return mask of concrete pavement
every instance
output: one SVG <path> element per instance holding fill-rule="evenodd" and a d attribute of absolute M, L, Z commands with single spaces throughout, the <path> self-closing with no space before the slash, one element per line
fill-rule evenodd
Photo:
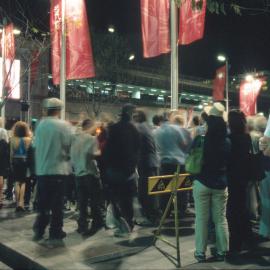
<path fill-rule="evenodd" d="M 13 208 L 5 208 L 0 211 L 0 259 L 7 265 L 14 269 L 93 269 L 97 270 L 110 269 L 117 269 L 121 270 L 128 269 L 176 269 L 175 262 L 169 257 L 175 255 L 175 250 L 160 241 L 156 242 L 156 247 L 152 245 L 153 241 L 153 237 L 152 232 L 154 228 L 149 227 L 145 228 L 137 226 L 131 236 L 127 238 L 115 238 L 113 235 L 113 230 L 102 230 L 90 238 L 82 238 L 76 231 L 76 221 L 77 215 L 75 211 L 71 211 L 65 212 L 64 229 L 67 233 L 67 237 L 62 241 L 53 241 L 43 240 L 37 243 L 32 241 L 32 225 L 36 214 L 32 212 L 21 214 L 15 213 Z M 194 248 L 194 217 L 190 217 L 180 221 L 180 231 L 181 259 L 182 267 L 186 269 L 270 269 L 270 242 L 264 242 L 260 243 L 250 252 L 245 252 L 233 261 L 221 262 L 213 262 L 210 257 L 206 263 L 201 264 L 197 264 L 193 256 Z M 174 239 L 174 231 L 171 229 L 167 229 L 162 231 L 172 242 Z M 166 226 L 170 226 L 174 223 L 169 220 Z"/>

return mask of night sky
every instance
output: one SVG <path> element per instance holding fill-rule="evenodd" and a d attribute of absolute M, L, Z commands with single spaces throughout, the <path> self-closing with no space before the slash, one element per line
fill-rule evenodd
<path fill-rule="evenodd" d="M 221 64 L 216 61 L 216 55 L 220 52 L 226 53 L 229 57 L 230 61 L 230 74 L 237 74 L 258 70 L 270 70 L 270 13 L 261 13 L 257 15 L 250 11 L 244 11 L 241 17 L 228 10 L 228 15 L 217 15 L 207 12 L 206 21 L 205 35 L 204 39 L 187 46 L 181 46 L 179 51 L 180 69 L 181 73 L 200 77 L 210 78 L 214 77 L 215 69 Z M 139 0 L 86 0 L 89 17 L 90 27 L 96 31 L 107 31 L 107 27 L 111 24 L 115 26 L 119 34 L 126 35 L 130 37 L 130 47 L 136 52 L 136 65 L 154 67 L 158 66 L 169 67 L 169 55 L 158 57 L 154 59 L 142 59 Z M 49 0 L 2 0 L 0 5 L 10 17 L 18 23 L 20 23 L 22 15 L 19 11 L 18 7 L 18 3 L 20 3 L 25 16 L 31 20 L 34 24 L 43 30 L 49 30 Z M 254 3 L 260 0 L 253 0 Z"/>

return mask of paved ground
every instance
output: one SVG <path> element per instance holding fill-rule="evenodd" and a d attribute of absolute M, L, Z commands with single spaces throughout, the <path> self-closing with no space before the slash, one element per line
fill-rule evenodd
<path fill-rule="evenodd" d="M 89 269 L 102 270 L 117 269 L 121 270 L 128 269 L 176 269 L 175 262 L 170 257 L 175 255 L 175 250 L 160 241 L 156 242 L 156 247 L 152 245 L 153 241 L 152 232 L 154 228 L 146 228 L 135 226 L 135 232 L 128 238 L 115 238 L 113 235 L 113 230 L 101 230 L 95 235 L 89 238 L 82 238 L 76 231 L 76 213 L 72 211 L 65 212 L 65 223 L 64 228 L 68 235 L 64 241 L 56 241 L 52 242 L 45 240 L 36 243 L 31 240 L 32 236 L 32 232 L 31 228 L 35 217 L 35 213 L 17 214 L 10 208 L 5 208 L 0 211 L 0 260 L 14 269 L 83 269 Z M 194 246 L 194 231 L 193 216 L 180 221 L 181 259 L 182 267 L 186 269 L 270 269 L 270 242 L 259 243 L 251 252 L 245 252 L 233 261 L 220 263 L 214 262 L 209 258 L 208 262 L 203 264 L 197 264 L 193 258 Z M 174 233 L 172 229 L 167 229 L 162 232 L 172 241 L 174 240 Z M 8 267 L 0 264 L 0 269 L 8 270 Z M 169 221 L 167 225 L 170 227 L 173 223 Z"/>

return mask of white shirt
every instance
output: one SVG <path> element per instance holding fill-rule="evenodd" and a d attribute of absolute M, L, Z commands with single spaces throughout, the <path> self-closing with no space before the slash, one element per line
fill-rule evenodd
<path fill-rule="evenodd" d="M 71 162 L 73 166 L 75 174 L 75 176 L 82 176 L 89 175 L 98 176 L 98 173 L 99 175 L 97 164 L 95 159 L 94 161 L 94 156 L 97 151 L 98 147 L 96 138 L 87 133 L 81 132 L 83 133 L 76 134 L 74 137 L 71 148 Z"/>
<path fill-rule="evenodd" d="M 36 175 L 40 176 L 45 175 L 66 175 L 70 174 L 70 150 L 72 138 L 72 130 L 71 125 L 67 122 L 59 119 L 55 117 L 46 117 L 40 121 L 36 129 L 35 136 L 35 141 L 34 145 L 35 149 Z"/>

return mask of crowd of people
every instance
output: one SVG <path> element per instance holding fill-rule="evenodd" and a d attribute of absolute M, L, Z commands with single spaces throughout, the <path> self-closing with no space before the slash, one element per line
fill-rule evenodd
<path fill-rule="evenodd" d="M 118 237 L 131 233 L 134 227 L 134 202 L 137 201 L 141 208 L 145 224 L 157 225 L 167 203 L 169 195 L 148 196 L 148 176 L 171 175 L 180 167 L 180 173 L 186 173 L 185 163 L 198 138 L 203 140 L 201 167 L 200 172 L 192 175 L 193 183 L 193 193 L 183 192 L 178 194 L 180 218 L 184 217 L 190 213 L 190 204 L 195 203 L 195 258 L 200 262 L 205 261 L 205 255 L 210 235 L 214 235 L 215 245 L 210 251 L 217 260 L 224 260 L 228 254 L 235 255 L 254 244 L 254 236 L 252 229 L 253 220 L 260 222 L 259 234 L 267 240 L 270 236 L 270 124 L 264 116 L 258 115 L 246 118 L 240 110 L 232 110 L 226 115 L 224 107 L 221 103 L 214 103 L 211 109 L 193 117 L 188 127 L 183 116 L 176 111 L 153 116 L 152 125 L 148 121 L 146 113 L 131 104 L 124 105 L 117 121 L 97 122 L 92 119 L 86 119 L 75 126 L 61 119 L 62 102 L 56 98 L 48 98 L 43 103 L 45 116 L 40 120 L 34 132 L 31 132 L 27 124 L 19 120 L 14 126 L 10 137 L 4 128 L 0 128 L 0 209 L 3 205 L 4 179 L 7 179 L 5 194 L 9 200 L 15 194 L 16 212 L 24 212 L 28 207 L 31 200 L 37 215 L 33 228 L 35 241 L 43 238 L 47 226 L 49 225 L 49 238 L 54 239 L 61 239 L 67 236 L 63 229 L 63 209 L 71 201 L 76 200 L 79 214 L 77 232 L 85 236 L 90 236 L 106 225 L 106 215 L 111 211 L 115 228 L 114 235 Z"/>

